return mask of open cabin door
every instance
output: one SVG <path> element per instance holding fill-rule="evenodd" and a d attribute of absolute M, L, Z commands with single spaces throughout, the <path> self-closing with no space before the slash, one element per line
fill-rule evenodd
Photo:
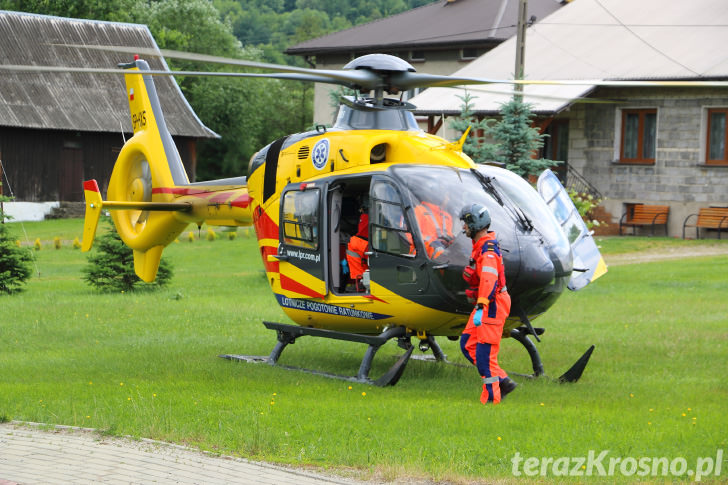
<path fill-rule="evenodd" d="M 422 297 L 429 288 L 429 270 L 424 252 L 416 250 L 412 228 L 412 221 L 408 221 L 406 213 L 406 204 L 393 181 L 387 177 L 375 176 L 372 180 L 369 196 L 371 201 L 370 216 L 370 238 L 371 254 L 369 261 L 373 281 L 405 298 Z"/>
<path fill-rule="evenodd" d="M 572 250 L 574 271 L 568 284 L 569 290 L 579 290 L 607 272 L 607 267 L 601 255 L 591 234 L 565 189 L 553 172 L 547 169 L 539 177 L 537 184 L 538 191 L 554 214 L 569 242 Z"/>
<path fill-rule="evenodd" d="M 295 298 L 323 298 L 326 294 L 326 283 L 325 279 L 327 260 L 322 256 L 326 253 L 325 228 L 326 224 L 324 216 L 323 197 L 327 187 L 310 184 L 289 184 L 281 194 L 278 255 L 281 287 L 284 296 Z"/>

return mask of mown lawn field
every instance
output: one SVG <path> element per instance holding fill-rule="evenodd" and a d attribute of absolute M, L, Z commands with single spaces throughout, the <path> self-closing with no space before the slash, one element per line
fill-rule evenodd
<path fill-rule="evenodd" d="M 164 252 L 175 269 L 170 286 L 159 290 L 100 295 L 80 279 L 86 256 L 69 243 L 82 232 L 81 219 L 22 224 L 12 223 L 12 229 L 22 241 L 44 240 L 44 247 L 36 253 L 34 275 L 20 295 L 0 296 L 0 419 L 95 428 L 105 433 L 157 439 L 227 454 L 280 463 L 319 467 L 363 479 L 448 481 L 457 483 L 510 481 L 527 476 L 550 481 L 651 481 L 694 480 L 698 470 L 703 481 L 724 481 L 728 475 L 728 425 L 728 387 L 725 376 L 728 346 L 728 255 L 613 266 L 604 277 L 580 292 L 566 294 L 534 324 L 547 328 L 539 347 L 548 375 L 560 375 L 593 343 L 597 348 L 580 382 L 561 386 L 548 379 L 515 378 L 520 387 L 498 407 L 479 404 L 480 380 L 474 367 L 411 360 L 400 382 L 395 387 L 377 388 L 269 366 L 231 362 L 217 357 L 227 353 L 267 355 L 275 344 L 275 334 L 262 326 L 262 320 L 288 322 L 268 288 L 254 237 L 239 230 L 237 239 L 209 241 L 181 238 Z M 355 375 L 366 347 L 360 344 L 318 340 L 308 337 L 287 348 L 279 363 Z M 601 238 L 600 243 L 608 263 L 610 254 L 705 243 L 661 238 Z M 531 368 L 525 350 L 515 341 L 503 340 L 500 362 L 508 371 L 525 372 Z M 379 351 L 371 376 L 377 376 L 391 365 L 401 352 L 392 342 Z M 453 364 L 466 364 L 456 343 L 442 339 L 441 345 Z M 56 235 L 65 241 L 61 250 L 51 247 Z"/>

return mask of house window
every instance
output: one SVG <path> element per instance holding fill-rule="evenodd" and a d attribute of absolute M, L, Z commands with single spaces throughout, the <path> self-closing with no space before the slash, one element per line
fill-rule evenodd
<path fill-rule="evenodd" d="M 620 154 L 620 162 L 633 163 L 654 164 L 655 160 L 656 146 L 656 135 L 657 113 L 657 109 L 627 109 L 622 111 L 621 139 Z"/>
<path fill-rule="evenodd" d="M 475 48 L 464 48 L 462 49 L 461 50 L 461 60 L 472 60 L 478 57 L 477 49 Z"/>
<path fill-rule="evenodd" d="M 728 117 L 728 108 L 713 108 L 708 110 L 708 118 L 706 164 L 710 164 L 721 165 L 728 164 L 728 148 L 726 142 L 728 135 L 728 124 L 725 119 Z"/>
<path fill-rule="evenodd" d="M 410 61 L 423 62 L 426 60 L 425 57 L 425 52 L 420 50 L 418 51 L 411 51 L 410 54 Z"/>

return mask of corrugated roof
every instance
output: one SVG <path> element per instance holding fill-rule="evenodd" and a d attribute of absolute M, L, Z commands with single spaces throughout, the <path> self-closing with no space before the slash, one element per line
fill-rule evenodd
<path fill-rule="evenodd" d="M 728 51 L 722 47 L 728 45 L 728 6 L 724 0 L 575 0 L 527 29 L 525 69 L 525 79 L 612 80 L 653 80 L 728 78 Z M 452 75 L 498 79 L 513 79 L 516 39 L 512 37 Z M 575 99 L 589 93 L 595 85 L 580 86 L 526 86 L 524 101 L 532 104 L 534 112 L 558 112 Z M 464 94 L 462 89 L 430 88 L 410 101 L 418 107 L 417 113 L 458 113 L 463 102 L 456 96 Z M 497 112 L 501 104 L 511 99 L 512 86 L 489 85 L 482 87 L 467 87 L 475 97 L 474 110 L 482 112 Z"/>
<path fill-rule="evenodd" d="M 53 73 L 12 73 L 3 71 L 0 75 L 0 126 L 102 132 L 132 131 L 123 75 L 105 74 Z M 5 11 L 0 12 L 0 63 L 8 65 L 25 65 L 114 68 L 119 63 L 128 63 L 133 59 L 127 54 L 76 48 L 68 45 L 104 45 L 158 48 L 149 30 L 145 25 L 73 19 Z M 171 135 L 212 138 L 217 136 L 198 119 L 172 78 L 164 76 L 155 76 L 155 83 Z M 162 58 L 148 59 L 151 69 L 169 69 Z"/>
<path fill-rule="evenodd" d="M 518 0 L 458 0 L 451 2 L 441 0 L 434 3 L 298 44 L 286 50 L 288 54 L 302 55 L 332 52 L 369 51 L 385 48 L 389 50 L 398 48 L 413 49 L 451 44 L 496 43 L 515 35 L 518 15 Z M 528 16 L 534 15 L 539 20 L 561 7 L 559 0 L 528 0 Z"/>

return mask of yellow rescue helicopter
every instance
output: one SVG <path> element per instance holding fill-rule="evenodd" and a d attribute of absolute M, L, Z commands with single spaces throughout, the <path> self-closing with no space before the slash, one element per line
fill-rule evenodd
<path fill-rule="evenodd" d="M 368 347 L 357 374 L 346 379 L 380 385 L 395 385 L 415 347 L 446 360 L 435 337 L 458 338 L 472 309 L 466 298 L 462 270 L 469 262 L 472 243 L 460 230 L 459 212 L 466 204 L 479 203 L 489 208 L 503 253 L 512 308 L 506 327 L 507 334 L 527 348 L 535 376 L 545 374 L 540 356 L 530 336 L 537 338 L 544 330 L 533 328 L 531 321 L 551 307 L 566 288 L 578 290 L 606 272 L 606 266 L 586 226 L 556 176 L 548 170 L 539 177 L 537 190 L 517 175 L 500 167 L 476 164 L 461 150 L 467 133 L 455 143 L 424 132 L 418 126 L 408 102 L 384 97 L 417 87 L 488 83 L 495 81 L 420 74 L 406 61 L 389 55 L 376 54 L 359 57 L 337 72 L 250 63 L 241 64 L 277 70 L 269 74 L 235 74 L 340 84 L 371 95 L 343 97 L 334 126 L 290 135 L 266 145 L 251 158 L 247 177 L 190 183 L 166 126 L 154 85 L 153 74 L 176 74 L 151 70 L 143 59 L 122 65 L 134 134 L 122 147 L 108 185 L 107 200 L 103 200 L 95 179 L 85 182 L 86 210 L 82 250 L 91 249 L 100 214 L 109 209 L 122 240 L 133 250 L 135 271 L 143 281 L 154 281 L 163 250 L 190 224 L 254 227 L 267 279 L 279 305 L 296 325 L 263 322 L 277 333 L 277 343 L 268 358 L 226 355 L 231 359 L 276 363 L 285 347 L 304 335 L 365 343 Z M 367 248 L 361 278 L 352 282 L 346 267 L 347 242 L 357 231 L 361 203 L 368 205 Z M 392 338 L 406 351 L 390 369 L 376 381 L 368 376 L 376 351 Z M 427 202 L 441 207 L 439 234 L 432 235 L 416 209 Z M 593 345 L 560 380 L 578 381 L 593 351 Z"/>

